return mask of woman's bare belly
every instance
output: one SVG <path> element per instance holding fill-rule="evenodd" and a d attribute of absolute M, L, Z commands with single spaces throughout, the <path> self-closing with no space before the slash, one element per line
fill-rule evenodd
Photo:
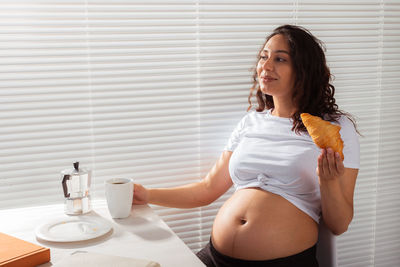
<path fill-rule="evenodd" d="M 222 254 L 236 258 L 248 260 L 265 260 L 278 258 L 296 254 L 311 247 L 317 242 L 318 232 L 318 225 L 314 220 L 281 196 L 256 188 L 248 188 L 236 191 L 231 198 L 226 201 L 219 211 L 214 222 L 212 233 L 212 241 L 215 248 Z"/>

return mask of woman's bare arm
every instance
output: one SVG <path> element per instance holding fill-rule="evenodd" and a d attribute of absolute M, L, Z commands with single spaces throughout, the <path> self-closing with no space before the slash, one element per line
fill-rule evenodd
<path fill-rule="evenodd" d="M 353 198 L 356 180 L 358 173 L 358 169 L 345 168 L 341 159 L 340 156 L 334 154 L 332 150 L 328 149 L 327 151 L 323 151 L 318 160 L 318 172 L 320 184 L 321 197 L 322 213 L 323 219 L 328 228 L 335 234 L 339 235 L 347 231 L 349 225 L 353 217 Z"/>
<path fill-rule="evenodd" d="M 224 151 L 213 167 L 204 179 L 198 182 L 182 186 L 171 188 L 155 188 L 147 189 L 141 185 L 135 184 L 133 204 L 142 204 L 149 203 L 163 206 L 179 208 L 192 208 L 207 205 L 211 203 L 217 199 L 227 191 L 232 186 L 232 182 L 228 171 L 229 162 L 232 152 L 228 151 Z"/>

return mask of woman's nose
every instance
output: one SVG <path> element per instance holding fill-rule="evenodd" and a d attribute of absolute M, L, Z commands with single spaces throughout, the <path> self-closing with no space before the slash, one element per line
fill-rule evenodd
<path fill-rule="evenodd" d="M 262 68 L 265 70 L 273 70 L 274 66 L 273 67 L 273 62 L 271 58 L 266 59 L 263 63 L 262 66 Z"/>

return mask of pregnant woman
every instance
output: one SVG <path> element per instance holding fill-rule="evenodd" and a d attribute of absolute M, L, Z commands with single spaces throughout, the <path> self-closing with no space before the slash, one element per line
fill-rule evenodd
<path fill-rule="evenodd" d="M 250 109 L 233 131 L 222 154 L 206 177 L 199 182 L 173 188 L 146 188 L 139 184 L 135 184 L 134 204 L 150 203 L 165 206 L 181 208 L 190 208 L 208 205 L 220 197 L 233 185 L 236 192 L 223 204 L 214 221 L 210 243 L 196 255 L 208 266 L 318 266 L 315 253 L 318 234 L 318 223 L 322 220 L 333 233 L 338 235 L 346 231 L 353 217 L 353 194 L 359 166 L 359 148 L 358 137 L 354 121 L 349 114 L 339 110 L 334 98 L 335 87 L 330 83 L 330 74 L 321 42 L 304 28 L 291 25 L 284 25 L 275 29 L 267 38 L 259 54 L 249 99 Z M 301 120 L 300 113 L 308 113 L 341 126 L 340 134 L 344 144 L 343 152 L 344 158 L 330 148 L 322 149 L 316 146 Z M 258 104 L 254 109 L 250 100 L 255 92 Z"/>

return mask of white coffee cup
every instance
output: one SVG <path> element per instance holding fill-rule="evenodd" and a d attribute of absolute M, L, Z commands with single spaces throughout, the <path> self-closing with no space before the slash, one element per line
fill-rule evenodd
<path fill-rule="evenodd" d="M 105 191 L 108 208 L 112 218 L 125 218 L 129 216 L 132 208 L 133 192 L 134 185 L 132 179 L 124 178 L 113 178 L 105 181 Z"/>

